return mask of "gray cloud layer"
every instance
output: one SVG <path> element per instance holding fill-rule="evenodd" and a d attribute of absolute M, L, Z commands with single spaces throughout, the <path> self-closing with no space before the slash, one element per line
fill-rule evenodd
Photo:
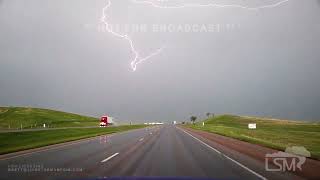
<path fill-rule="evenodd" d="M 2 2 L 0 13 L 0 105 L 27 106 L 34 106 L 51 108 L 91 115 L 100 115 L 106 113 L 125 120 L 161 120 L 166 121 L 187 119 L 191 114 L 199 115 L 208 112 L 269 116 L 282 118 L 314 120 L 320 119 L 320 82 L 319 78 L 320 52 L 319 6 L 315 6 L 320 1 L 305 1 L 293 0 L 278 8 L 254 12 L 237 9 L 217 9 L 211 8 L 171 10 L 154 9 L 147 6 L 130 4 L 126 1 L 113 1 L 113 6 L 109 13 L 112 23 L 146 24 L 150 27 L 155 24 L 218 24 L 222 25 L 235 24 L 236 28 L 217 33 L 156 33 L 151 31 L 131 34 L 139 50 L 143 56 L 164 45 L 166 47 L 162 53 L 140 65 L 136 72 L 131 72 L 129 65 L 132 55 L 126 41 L 115 37 L 108 33 L 99 32 L 96 28 L 100 23 L 102 8 L 107 1 L 81 1 L 75 0 L 65 1 L 33 0 L 27 1 L 11 0 Z"/>

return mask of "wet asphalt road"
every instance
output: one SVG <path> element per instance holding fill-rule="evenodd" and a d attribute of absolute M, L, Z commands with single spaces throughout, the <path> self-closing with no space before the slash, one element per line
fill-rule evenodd
<path fill-rule="evenodd" d="M 216 152 L 212 149 L 191 136 L 183 130 L 173 125 L 164 125 L 151 128 L 140 129 L 111 135 L 104 136 L 82 141 L 69 145 L 23 155 L 15 156 L 0 160 L 0 179 L 66 179 L 89 178 L 94 178 L 116 176 L 165 176 L 204 177 L 240 179 L 261 179 L 261 178 Z"/>

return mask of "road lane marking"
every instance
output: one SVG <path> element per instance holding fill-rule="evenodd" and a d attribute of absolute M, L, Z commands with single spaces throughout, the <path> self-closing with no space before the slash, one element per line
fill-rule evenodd
<path fill-rule="evenodd" d="M 73 141 L 63 143 L 55 144 L 41 147 L 39 147 L 44 149 L 42 149 L 36 150 L 37 149 L 27 149 L 26 151 L 30 150 L 32 152 L 22 153 L 24 154 L 19 154 L 14 156 L 2 158 L 0 158 L 0 160 L 5 160 L 15 158 L 22 156 L 32 155 L 33 154 L 47 151 L 52 150 L 54 150 L 68 146 L 76 145 L 79 144 L 89 142 L 93 140 L 95 140 L 102 136 L 104 135 L 102 135 L 97 137 L 92 137 L 88 139 L 86 139 L 74 140 L 77 142 L 71 142 Z M 19 153 L 19 151 L 15 152 L 12 153 Z M 54 147 L 49 147 L 49 146 L 53 146 Z M 35 150 L 36 151 L 32 151 L 33 150 Z M 110 135 L 109 137 L 111 137 Z M 6 155 L 5 153 L 4 155 Z"/>
<path fill-rule="evenodd" d="M 117 132 L 109 134 L 102 135 L 94 137 L 92 137 L 76 140 L 73 143 L 72 141 L 68 142 L 61 143 L 45 146 L 41 146 L 43 147 L 29 149 L 15 152 L 7 154 L 1 155 L 0 156 L 0 161 L 5 160 L 16 158 L 18 157 L 31 155 L 37 153 L 53 150 L 59 150 L 59 148 L 62 148 L 68 146 L 75 145 L 83 143 L 88 142 L 95 140 L 98 140 L 99 137 L 107 135 L 109 137 L 111 137 L 115 135 L 119 135 L 132 132 L 142 130 L 140 129 L 134 129 L 130 130 L 121 132 Z M 10 154 L 14 154 L 22 152 L 21 153 L 23 154 L 19 154 L 11 156 L 10 155 Z M 30 152 L 25 152 L 25 153 L 22 151 L 32 151 Z M 8 156 L 8 157 L 5 156 L 9 155 Z M 51 146 L 53 147 L 50 147 Z M 4 157 L 1 157 L 2 156 Z"/>
<path fill-rule="evenodd" d="M 111 159 L 119 154 L 120 153 L 116 153 L 112 155 L 105 159 L 100 162 L 103 163 Z"/>
<path fill-rule="evenodd" d="M 214 151 L 235 163 L 236 164 L 245 169 L 251 173 L 255 175 L 261 179 L 266 180 L 267 180 L 267 178 L 256 172 L 252 170 L 246 166 L 235 160 L 224 154 L 218 150 L 212 147 L 199 139 L 191 134 L 180 128 L 176 128 L 179 129 L 185 133 L 192 137 L 201 143 L 209 148 Z"/>
<path fill-rule="evenodd" d="M 143 141 L 144 138 L 140 138 L 139 141 Z"/>

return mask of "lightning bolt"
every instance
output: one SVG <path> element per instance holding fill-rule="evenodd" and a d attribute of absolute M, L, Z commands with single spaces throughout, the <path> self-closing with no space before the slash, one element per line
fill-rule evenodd
<path fill-rule="evenodd" d="M 141 0 L 131 0 L 133 3 L 138 4 L 144 4 L 149 5 L 155 8 L 168 9 L 194 8 L 208 7 L 217 8 L 235 8 L 248 10 L 253 11 L 258 11 L 264 9 L 274 8 L 284 4 L 290 1 L 291 0 L 283 0 L 279 2 L 272 4 L 262 6 L 254 7 L 245 6 L 234 4 L 222 4 L 210 3 L 206 4 L 186 3 L 181 5 L 175 6 L 170 6 L 160 5 L 151 1 Z M 103 14 L 101 19 L 102 21 L 105 25 L 106 31 L 117 37 L 124 39 L 129 43 L 131 50 L 131 51 L 134 56 L 134 57 L 130 64 L 133 71 L 136 71 L 137 67 L 137 65 L 148 59 L 161 53 L 164 47 L 157 49 L 156 51 L 145 57 L 140 57 L 140 56 L 139 52 L 135 49 L 135 46 L 133 41 L 131 37 L 127 34 L 123 34 L 113 31 L 111 26 L 109 22 L 108 23 L 109 18 L 106 14 L 107 8 L 108 10 L 111 6 L 111 0 L 108 0 L 108 1 L 107 5 L 103 8 L 102 13 Z"/>
<path fill-rule="evenodd" d="M 139 53 L 135 48 L 134 42 L 133 41 L 131 37 L 127 34 L 121 34 L 114 31 L 113 31 L 111 26 L 108 22 L 109 17 L 106 14 L 106 10 L 111 7 L 111 0 L 108 0 L 108 4 L 103 8 L 103 12 L 102 21 L 105 25 L 106 31 L 117 37 L 122 38 L 128 41 L 128 42 L 130 46 L 132 54 L 133 52 L 134 57 L 130 64 L 133 71 L 136 71 L 137 67 L 137 65 L 146 60 L 158 54 L 162 51 L 163 48 L 160 48 L 153 53 L 148 56 L 141 58 L 143 57 L 140 57 Z"/>
<path fill-rule="evenodd" d="M 256 7 L 251 7 L 238 5 L 232 4 L 218 4 L 214 3 L 202 4 L 190 3 L 186 3 L 181 5 L 175 6 L 167 6 L 159 5 L 151 1 L 139 0 L 130 0 L 133 2 L 137 4 L 148 4 L 152 6 L 152 7 L 166 9 L 178 9 L 185 8 L 200 7 L 204 7 L 223 8 L 238 8 L 248 10 L 255 10 L 255 11 L 263 9 L 272 8 L 279 6 L 285 3 L 289 2 L 289 0 L 283 0 L 279 2 L 273 4 Z"/>

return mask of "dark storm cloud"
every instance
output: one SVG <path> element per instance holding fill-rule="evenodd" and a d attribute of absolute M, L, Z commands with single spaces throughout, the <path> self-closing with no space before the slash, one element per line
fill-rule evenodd
<path fill-rule="evenodd" d="M 320 12 L 314 1 L 293 0 L 277 8 L 259 11 L 248 11 L 241 9 L 214 9 L 210 8 L 170 10 L 157 9 L 142 5 L 130 5 L 125 1 L 114 1 L 109 13 L 111 23 L 127 24 L 146 24 L 150 28 L 148 32 L 132 34 L 137 49 L 143 56 L 160 47 L 166 46 L 162 53 L 139 65 L 136 72 L 131 72 L 130 63 L 133 56 L 126 41 L 113 36 L 109 33 L 98 31 L 96 26 L 100 24 L 102 7 L 107 4 L 105 0 L 88 1 L 64 0 L 49 1 L 43 0 L 12 0 L 3 2 L 0 14 L 0 105 L 44 107 L 97 116 L 105 113 L 123 120 L 160 120 L 167 121 L 188 119 L 191 114 L 203 115 L 207 112 L 267 116 L 291 119 L 320 119 L 320 84 L 319 79 L 320 53 L 319 49 L 320 45 L 319 27 L 317 22 Z M 223 26 L 233 24 L 237 27 L 228 31 L 204 33 L 170 33 L 152 32 L 153 24 L 192 24 L 210 24 Z"/>

